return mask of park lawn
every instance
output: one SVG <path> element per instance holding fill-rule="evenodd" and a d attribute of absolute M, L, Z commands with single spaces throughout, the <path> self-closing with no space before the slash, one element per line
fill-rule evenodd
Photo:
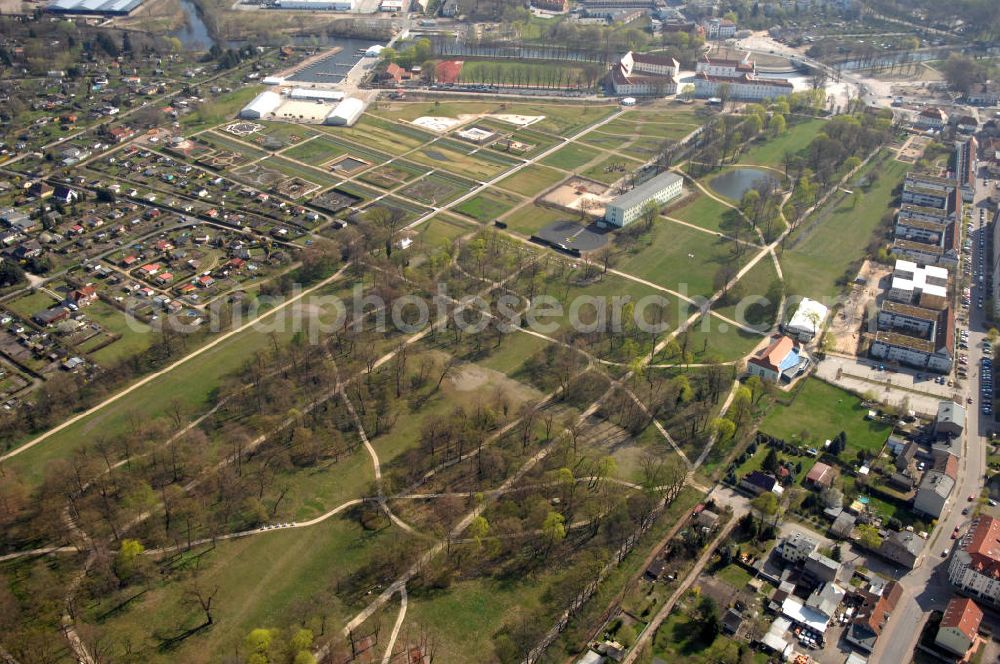
<path fill-rule="evenodd" d="M 43 291 L 39 290 L 17 298 L 4 304 L 4 307 L 25 319 L 30 319 L 36 313 L 49 309 L 58 304 L 57 300 Z"/>
<path fill-rule="evenodd" d="M 565 146 L 541 160 L 541 163 L 551 166 L 569 171 L 573 171 L 587 164 L 603 154 L 597 150 L 583 145 L 574 143 Z"/>
<path fill-rule="evenodd" d="M 416 148 L 435 139 L 435 135 L 429 132 L 424 131 L 415 126 L 397 123 L 374 116 L 365 114 L 354 127 L 324 127 L 325 132 L 345 137 L 350 140 L 364 144 L 395 155 L 399 155 Z"/>
<path fill-rule="evenodd" d="M 450 147 L 439 141 L 423 147 L 407 155 L 407 159 L 430 167 L 449 171 L 460 176 L 474 178 L 478 180 L 487 180 L 495 177 L 511 167 L 514 163 L 497 153 L 483 152 L 471 155 Z"/>
<path fill-rule="evenodd" d="M 523 200 L 518 197 L 492 187 L 454 207 L 455 211 L 482 222 L 489 222 L 501 216 Z"/>
<path fill-rule="evenodd" d="M 526 333 L 518 329 L 514 333 L 506 334 L 501 340 L 500 347 L 495 349 L 491 347 L 489 355 L 476 360 L 476 364 L 503 373 L 516 380 L 522 375 L 523 368 L 529 358 L 551 343 L 546 340 Z"/>
<path fill-rule="evenodd" d="M 642 162 L 618 155 L 610 155 L 605 159 L 589 167 L 580 174 L 584 177 L 598 181 L 609 185 L 625 177 L 642 166 Z"/>
<path fill-rule="evenodd" d="M 120 337 L 116 341 L 90 354 L 92 360 L 103 366 L 111 366 L 122 359 L 144 351 L 154 342 L 154 335 L 151 329 L 144 323 L 102 301 L 98 300 L 94 302 L 84 310 L 87 317 L 96 322 L 110 332 Z"/>
<path fill-rule="evenodd" d="M 471 232 L 475 232 L 478 228 L 457 216 L 442 212 L 416 227 L 415 243 L 424 247 L 429 250 L 433 250 L 450 247 L 456 239 Z"/>
<path fill-rule="evenodd" d="M 261 158 L 269 154 L 266 150 L 250 146 L 243 143 L 246 139 L 237 139 L 213 130 L 199 134 L 198 140 L 217 149 L 225 150 L 237 153 L 242 155 L 248 160 Z"/>
<path fill-rule="evenodd" d="M 699 124 L 664 122 L 635 122 L 624 119 L 618 119 L 606 124 L 593 132 L 595 134 L 614 136 L 623 139 L 638 137 L 660 141 L 665 140 L 678 140 L 686 136 L 699 127 Z"/>
<path fill-rule="evenodd" d="M 765 322 L 759 319 L 766 308 L 753 302 L 751 298 L 765 297 L 773 283 L 779 279 L 773 260 L 770 256 L 764 256 L 737 282 L 736 289 L 739 299 L 735 302 L 724 305 L 718 302 L 713 306 L 714 310 L 729 318 L 741 323 L 755 327 L 762 325 L 768 326 L 774 322 L 772 315 Z M 774 302 L 773 306 L 776 310 L 778 303 Z"/>
<path fill-rule="evenodd" d="M 529 236 L 535 233 L 542 228 L 552 223 L 559 221 L 577 220 L 578 216 L 565 211 L 558 210 L 533 204 L 524 206 L 505 217 L 502 221 L 507 224 L 508 229 Z"/>
<path fill-rule="evenodd" d="M 800 440 L 810 443 L 814 446 L 834 437 L 841 431 L 846 432 L 847 450 L 844 454 L 845 458 L 853 458 L 856 451 L 861 450 L 874 453 L 881 449 L 891 430 L 891 426 L 866 419 L 867 409 L 862 406 L 860 398 L 847 391 L 824 382 L 816 378 L 807 378 L 792 393 L 794 400 L 790 405 L 776 403 L 761 424 L 760 430 L 770 435 L 790 442 Z M 807 438 L 803 440 L 802 433 L 807 433 Z"/>
<path fill-rule="evenodd" d="M 689 196 L 682 200 L 680 207 L 670 208 L 666 211 L 665 216 L 680 220 L 716 232 L 725 232 L 723 227 L 730 223 L 728 217 L 736 214 L 735 210 L 721 202 L 695 189 L 693 196 Z M 743 224 L 744 230 L 749 231 L 752 227 L 740 218 L 739 222 Z M 742 233 L 743 238 L 748 234 Z"/>
<path fill-rule="evenodd" d="M 497 662 L 492 636 L 518 609 L 528 612 L 539 608 L 541 596 L 547 586 L 546 578 L 549 574 L 500 580 L 487 577 L 454 582 L 445 592 L 425 593 L 410 596 L 404 629 L 409 628 L 410 633 L 416 634 L 423 630 L 428 632 L 437 657 L 443 662 L 465 662 L 473 660 L 482 664 Z M 471 660 L 470 653 L 476 653 Z"/>
<path fill-rule="evenodd" d="M 316 466 L 277 473 L 274 480 L 277 484 L 289 488 L 282 502 L 278 518 L 300 521 L 306 521 L 317 517 L 350 500 L 364 496 L 375 478 L 371 458 L 362 446 L 358 446 L 354 452 L 335 461 L 325 460 Z"/>
<path fill-rule="evenodd" d="M 397 194 L 403 197 L 429 206 L 441 206 L 454 200 L 474 189 L 475 185 L 473 181 L 439 171 L 428 174 L 403 188 Z"/>
<path fill-rule="evenodd" d="M 186 132 L 193 132 L 202 130 L 233 118 L 239 110 L 249 102 L 265 88 L 261 85 L 241 86 L 231 92 L 216 96 L 210 101 L 201 104 L 192 112 L 180 117 L 179 122 Z"/>
<path fill-rule="evenodd" d="M 198 568 L 198 583 L 207 588 L 218 588 L 213 607 L 214 626 L 184 640 L 175 649 L 161 650 L 155 634 L 174 634 L 201 622 L 202 617 L 185 594 L 189 584 L 178 578 L 167 584 L 155 579 L 150 590 L 121 611 L 99 622 L 94 619 L 112 607 L 110 603 L 80 608 L 86 622 L 96 623 L 97 629 L 119 643 L 127 639 L 135 646 L 141 644 L 145 659 L 149 663 L 183 662 L 197 664 L 220 661 L 240 647 L 251 629 L 279 627 L 288 623 L 288 611 L 299 602 L 321 597 L 330 624 L 340 626 L 360 607 L 349 606 L 327 590 L 369 561 L 374 551 L 399 532 L 393 525 L 374 532 L 366 531 L 355 521 L 345 516 L 336 516 L 313 526 L 297 529 L 277 530 L 239 539 L 221 541 L 195 561 L 195 554 L 186 554 Z"/>
<path fill-rule="evenodd" d="M 324 187 L 331 186 L 340 182 L 340 179 L 319 168 L 307 166 L 296 162 L 290 161 L 279 156 L 270 156 L 258 163 L 263 167 L 278 171 Z"/>
<path fill-rule="evenodd" d="M 214 405 L 214 393 L 230 374 L 239 370 L 254 353 L 261 352 L 273 345 L 272 330 L 279 341 L 290 339 L 296 330 L 291 318 L 297 306 L 289 306 L 277 314 L 265 313 L 260 322 L 205 351 L 192 360 L 188 360 L 137 388 L 128 395 L 54 433 L 42 442 L 7 460 L 6 467 L 14 471 L 20 480 L 30 487 L 41 481 L 48 463 L 54 460 L 68 458 L 81 446 L 92 441 L 96 434 L 111 438 L 134 426 L 135 420 L 150 421 L 169 415 L 175 401 L 192 419 Z M 345 298 L 349 296 L 351 286 L 345 282 L 341 289 L 338 282 L 317 290 L 315 294 L 338 293 Z"/>
<path fill-rule="evenodd" d="M 586 127 L 594 124 L 606 118 L 619 111 L 619 104 L 599 104 L 587 103 L 583 104 L 542 102 L 535 104 L 512 104 L 502 113 L 545 116 L 544 119 L 530 125 L 533 130 L 552 133 L 567 137 L 580 132 Z"/>
<path fill-rule="evenodd" d="M 326 140 L 322 135 L 285 150 L 280 154 L 292 159 L 298 160 L 310 165 L 319 167 L 337 157 L 348 153 L 348 149 L 342 145 Z"/>
<path fill-rule="evenodd" d="M 825 120 L 812 118 L 790 125 L 783 135 L 772 138 L 767 138 L 760 142 L 754 142 L 752 146 L 741 155 L 737 163 L 767 166 L 783 169 L 785 153 L 795 154 L 803 150 L 823 128 L 825 124 Z"/>
<path fill-rule="evenodd" d="M 677 338 L 677 344 L 683 348 L 686 342 L 686 351 L 691 354 L 692 363 L 704 363 L 712 361 L 730 362 L 738 360 L 746 356 L 764 340 L 764 336 L 745 332 L 718 318 L 711 315 L 707 317 L 702 316 Z M 655 363 L 677 363 L 679 358 L 662 355 L 657 358 Z"/>
<path fill-rule="evenodd" d="M 725 263 L 742 266 L 748 259 L 748 252 L 743 253 L 737 260 L 732 250 L 735 245 L 731 240 L 712 235 L 665 220 L 660 220 L 654 224 L 647 244 L 635 253 L 628 254 L 621 260 L 619 269 L 655 283 L 665 288 L 692 296 L 698 295 L 709 296 L 715 291 L 714 280 L 716 274 Z"/>
<path fill-rule="evenodd" d="M 564 173 L 539 164 L 534 164 L 521 169 L 500 181 L 497 186 L 512 192 L 527 196 L 535 196 L 554 185 L 566 177 Z"/>
<path fill-rule="evenodd" d="M 606 307 L 608 325 L 610 325 L 616 307 L 614 298 L 624 298 L 633 303 L 650 296 L 656 296 L 667 301 L 664 321 L 668 326 L 664 334 L 674 330 L 680 320 L 688 315 L 688 303 L 681 299 L 636 281 L 611 273 L 603 275 L 599 280 L 582 285 L 575 284 L 583 268 L 576 267 L 560 279 L 553 277 L 545 280 L 544 294 L 555 297 L 561 306 L 561 311 L 552 317 L 546 314 L 548 304 L 537 297 L 532 309 L 536 314 L 537 325 L 532 329 L 549 335 L 570 328 L 573 316 L 578 316 L 582 323 L 589 324 L 594 317 L 594 306 L 585 300 L 596 300 Z M 587 298 L 580 300 L 581 306 L 578 312 L 572 309 L 573 302 L 579 298 Z M 644 338 L 641 343 L 645 344 L 649 340 Z"/>
<path fill-rule="evenodd" d="M 785 244 L 784 250 L 779 254 L 785 279 L 789 293 L 814 298 L 833 297 L 840 291 L 840 284 L 853 278 L 853 274 L 847 275 L 848 269 L 861 260 L 883 215 L 889 211 L 894 198 L 893 191 L 906 175 L 909 166 L 892 158 L 885 150 L 862 171 L 862 175 L 878 172 L 880 178 L 863 196 L 855 207 L 851 197 L 841 192 L 834 195 L 823 208 L 804 220 Z"/>

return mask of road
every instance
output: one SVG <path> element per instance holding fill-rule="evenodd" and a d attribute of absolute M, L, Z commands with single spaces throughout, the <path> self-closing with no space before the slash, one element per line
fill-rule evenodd
<path fill-rule="evenodd" d="M 978 287 L 974 287 L 970 312 L 969 368 L 970 378 L 961 396 L 974 399 L 969 409 L 960 463 L 957 487 L 926 548 L 923 564 L 900 579 L 905 592 L 900 602 L 879 638 L 871 662 L 902 662 L 910 660 L 920 632 L 918 628 L 931 610 L 943 610 L 952 594 L 947 578 L 947 554 L 954 543 L 950 536 L 953 529 L 967 523 L 968 519 L 960 513 L 969 504 L 966 497 L 981 490 L 986 466 L 986 437 L 991 431 L 988 418 L 981 416 L 978 374 L 979 362 L 983 354 L 982 343 L 986 338 L 984 310 L 977 308 L 975 304 L 979 297 L 985 297 Z M 988 233 L 985 227 L 980 228 L 978 214 L 974 207 L 973 264 L 977 265 L 982 254 L 978 246 L 979 235 Z M 978 181 L 977 202 L 982 196 L 986 188 Z"/>

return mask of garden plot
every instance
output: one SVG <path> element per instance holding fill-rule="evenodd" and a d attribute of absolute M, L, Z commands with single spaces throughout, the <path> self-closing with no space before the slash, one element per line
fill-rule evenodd
<path fill-rule="evenodd" d="M 474 182 L 439 172 L 435 172 L 428 175 L 407 186 L 399 192 L 403 197 L 432 206 L 438 206 L 449 202 L 469 191 L 475 186 Z"/>
<path fill-rule="evenodd" d="M 358 180 L 386 189 L 391 189 L 411 181 L 427 172 L 427 168 L 398 160 L 370 170 L 359 176 Z"/>
<path fill-rule="evenodd" d="M 267 168 L 259 163 L 255 163 L 243 167 L 233 172 L 239 179 L 261 189 L 267 189 L 288 178 L 286 174 L 279 171 Z"/>

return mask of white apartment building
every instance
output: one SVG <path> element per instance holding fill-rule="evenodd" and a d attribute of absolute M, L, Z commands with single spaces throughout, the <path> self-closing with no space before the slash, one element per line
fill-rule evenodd
<path fill-rule="evenodd" d="M 661 207 L 671 200 L 680 197 L 683 192 L 683 180 L 679 175 L 669 172 L 664 172 L 639 185 L 633 189 L 619 196 L 606 206 L 605 213 L 605 218 L 608 223 L 618 227 L 623 227 L 641 216 L 650 204 Z"/>
<path fill-rule="evenodd" d="M 980 516 L 962 539 L 949 564 L 948 577 L 951 584 L 961 593 L 996 607 L 1000 607 L 1000 520 L 987 516 Z"/>

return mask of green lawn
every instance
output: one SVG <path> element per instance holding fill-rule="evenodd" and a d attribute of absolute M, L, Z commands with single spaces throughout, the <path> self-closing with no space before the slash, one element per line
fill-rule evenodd
<path fill-rule="evenodd" d="M 391 527 L 375 532 L 364 531 L 356 522 L 344 517 L 334 517 L 312 527 L 271 532 L 237 540 L 221 541 L 197 562 L 197 580 L 204 588 L 219 588 L 213 604 L 214 626 L 184 640 L 175 649 L 161 650 L 155 634 L 174 634 L 199 623 L 198 611 L 185 593 L 191 582 L 178 579 L 166 584 L 155 578 L 150 590 L 121 611 L 99 622 L 95 618 L 113 607 L 110 601 L 97 606 L 79 607 L 86 623 L 94 624 L 99 632 L 119 643 L 128 640 L 134 647 L 142 649 L 144 661 L 152 663 L 181 662 L 196 664 L 221 661 L 241 645 L 250 630 L 260 627 L 278 627 L 289 623 L 288 611 L 299 602 L 320 597 L 331 625 L 338 629 L 359 607 L 349 607 L 327 590 L 369 560 L 376 549 L 385 544 L 396 530 Z"/>
<path fill-rule="evenodd" d="M 818 119 L 808 119 L 788 127 L 785 133 L 778 137 L 766 139 L 762 142 L 756 142 L 740 156 L 739 163 L 768 166 L 783 169 L 785 153 L 796 153 L 804 149 L 822 129 L 826 121 Z"/>
<path fill-rule="evenodd" d="M 211 100 L 199 105 L 194 111 L 182 116 L 179 121 L 183 128 L 188 132 L 198 131 L 235 117 L 236 113 L 265 88 L 260 85 L 241 86 L 232 92 L 214 96 Z"/>
<path fill-rule="evenodd" d="M 609 185 L 636 171 L 642 165 L 640 161 L 617 155 L 611 155 L 586 169 L 581 173 L 584 177 L 592 179 Z"/>
<path fill-rule="evenodd" d="M 693 363 L 702 363 L 714 360 L 733 361 L 745 357 L 765 338 L 761 335 L 747 333 L 714 316 L 700 317 L 676 340 L 683 349 L 686 341 L 686 352 L 690 353 Z M 657 359 L 657 363 L 677 363 L 679 358 L 662 356 Z"/>
<path fill-rule="evenodd" d="M 566 177 L 562 172 L 537 164 L 533 164 L 518 171 L 499 182 L 498 186 L 512 192 L 527 196 L 535 196 L 547 189 Z"/>
<path fill-rule="evenodd" d="M 11 311 L 26 319 L 30 319 L 35 313 L 51 308 L 59 302 L 43 291 L 35 291 L 31 293 L 20 297 L 5 304 L 4 306 Z"/>
<path fill-rule="evenodd" d="M 734 563 L 730 563 L 729 565 L 713 573 L 713 577 L 717 578 L 733 587 L 737 591 L 743 590 L 752 578 L 750 574 L 742 567 Z"/>
<path fill-rule="evenodd" d="M 630 254 L 622 260 L 619 269 L 653 282 L 666 288 L 688 294 L 709 296 L 715 291 L 714 280 L 716 274 L 724 264 L 743 264 L 749 258 L 746 252 L 736 261 L 732 251 L 734 244 L 731 240 L 710 235 L 667 220 L 656 221 L 651 234 L 651 241 L 636 253 Z"/>
<path fill-rule="evenodd" d="M 319 166 L 341 155 L 349 153 L 345 147 L 320 136 L 300 143 L 282 152 L 284 156 L 315 166 Z"/>
<path fill-rule="evenodd" d="M 700 638 L 701 623 L 684 611 L 675 608 L 659 628 L 654 638 L 653 655 L 673 664 L 715 664 L 719 662 L 733 662 L 740 661 L 740 642 L 719 634 L 710 643 Z M 767 657 L 752 651 L 750 662 L 768 662 Z"/>
<path fill-rule="evenodd" d="M 317 167 L 311 167 L 287 160 L 279 156 L 271 156 L 259 162 L 260 166 L 281 172 L 292 177 L 297 177 L 324 187 L 339 183 L 340 179 Z"/>
<path fill-rule="evenodd" d="M 417 227 L 417 242 L 422 244 L 429 249 L 436 249 L 450 246 L 458 237 L 475 231 L 476 227 L 464 221 L 459 217 L 453 216 L 446 213 L 440 213 Z"/>
<path fill-rule="evenodd" d="M 848 450 L 844 452 L 845 458 L 852 458 L 858 449 L 873 452 L 880 450 L 892 429 L 889 425 L 864 419 L 868 409 L 862 408 L 860 398 L 846 391 L 815 378 L 809 378 L 796 388 L 794 401 L 789 407 L 777 403 L 762 422 L 760 429 L 767 434 L 790 441 L 799 440 L 810 443 L 814 446 L 834 437 L 842 430 L 846 433 Z"/>
<path fill-rule="evenodd" d="M 508 216 L 503 220 L 507 225 L 509 229 L 529 236 L 546 226 L 557 221 L 563 221 L 576 219 L 578 215 L 572 215 L 567 212 L 537 205 L 526 205 Z"/>
<path fill-rule="evenodd" d="M 113 334 L 120 335 L 119 339 L 111 344 L 91 354 L 91 359 L 104 366 L 109 366 L 122 359 L 143 351 L 149 347 L 154 340 L 154 336 L 148 326 L 123 312 L 102 301 L 98 300 L 86 307 L 84 311 L 87 317 L 98 323 Z"/>
<path fill-rule="evenodd" d="M 696 191 L 693 196 L 686 197 L 679 208 L 669 208 L 664 215 L 684 221 L 712 231 L 724 232 L 723 227 L 727 225 L 727 218 L 737 214 L 734 210 L 717 200 L 702 193 Z M 751 230 L 751 226 L 741 219 L 737 217 L 743 228 L 742 238 L 748 237 L 747 231 Z"/>
<path fill-rule="evenodd" d="M 738 281 L 730 296 L 736 299 L 728 304 L 715 303 L 713 309 L 738 322 L 754 326 L 774 323 L 778 302 L 766 304 L 754 302 L 756 298 L 766 297 L 772 284 L 779 280 L 772 257 L 766 255 Z"/>
<path fill-rule="evenodd" d="M 838 281 L 850 280 L 854 275 L 847 275 L 848 268 L 860 261 L 883 215 L 889 211 L 893 198 L 893 190 L 904 178 L 909 166 L 883 153 L 884 161 L 873 160 L 864 173 L 879 173 L 878 181 L 865 193 L 855 207 L 852 197 L 842 193 L 836 194 L 825 207 L 802 222 L 787 242 L 780 256 L 788 292 L 813 298 L 833 297 L 840 289 Z"/>
<path fill-rule="evenodd" d="M 594 149 L 576 143 L 565 146 L 541 160 L 542 163 L 559 168 L 570 171 L 577 169 L 588 163 L 602 154 L 604 154 Z"/>
<path fill-rule="evenodd" d="M 457 205 L 454 210 L 482 222 L 492 221 L 511 209 L 520 202 L 519 198 L 497 189 L 490 188 L 483 192 Z"/>

